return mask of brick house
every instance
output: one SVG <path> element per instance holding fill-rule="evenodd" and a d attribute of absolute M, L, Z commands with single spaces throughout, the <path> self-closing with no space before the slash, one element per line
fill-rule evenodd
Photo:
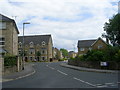
<path fill-rule="evenodd" d="M 99 37 L 98 39 L 88 40 L 79 40 L 78 43 L 77 48 L 78 46 L 78 55 L 82 55 L 85 54 L 90 50 L 95 49 L 93 50 L 100 49 L 105 49 L 106 48 L 108 44 L 102 39 Z"/>
<path fill-rule="evenodd" d="M 0 15 L 0 53 L 4 53 L 4 52 L 8 53 L 12 55 L 18 55 L 18 36 L 19 32 L 16 24 L 14 20 L 7 17 L 1 14 Z"/>
<path fill-rule="evenodd" d="M 25 58 L 26 62 L 28 60 L 35 61 L 33 60 L 42 61 L 49 61 L 53 58 L 52 55 L 53 57 L 52 51 L 53 53 L 52 48 L 53 46 L 52 39 L 51 35 L 35 35 L 33 36 L 24 36 L 25 46 L 24 45 L 25 49 Z M 23 48 L 22 44 L 23 40 L 23 36 L 19 36 L 18 40 L 18 44 L 19 56 L 22 52 Z"/>

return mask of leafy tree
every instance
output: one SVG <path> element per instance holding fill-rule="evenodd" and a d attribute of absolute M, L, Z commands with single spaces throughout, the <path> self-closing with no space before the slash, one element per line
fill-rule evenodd
<path fill-rule="evenodd" d="M 120 14 L 118 14 L 114 15 L 110 20 L 109 18 L 109 22 L 105 22 L 104 27 L 104 31 L 106 31 L 106 34 L 102 34 L 102 36 L 110 40 L 110 42 L 114 45 L 112 46 L 119 45 L 120 45 Z"/>
<path fill-rule="evenodd" d="M 67 57 L 68 57 L 68 51 L 66 49 L 62 48 L 60 50 L 62 53 L 64 58 Z"/>
<path fill-rule="evenodd" d="M 41 55 L 40 51 L 37 51 L 36 54 L 36 56 L 41 56 Z"/>

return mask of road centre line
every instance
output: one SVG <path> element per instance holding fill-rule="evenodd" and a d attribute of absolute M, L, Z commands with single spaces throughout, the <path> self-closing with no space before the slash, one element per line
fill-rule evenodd
<path fill-rule="evenodd" d="M 69 75 L 59 70 L 56 70 L 62 74 L 67 75 Z"/>
<path fill-rule="evenodd" d="M 72 78 L 74 79 L 87 84 L 91 86 L 96 87 L 96 85 L 94 85 L 88 82 L 82 80 L 75 77 Z"/>
<path fill-rule="evenodd" d="M 46 66 L 54 70 L 56 68 L 51 67 L 47 65 Z"/>
<path fill-rule="evenodd" d="M 113 83 L 104 83 L 108 85 L 111 84 L 115 84 Z"/>

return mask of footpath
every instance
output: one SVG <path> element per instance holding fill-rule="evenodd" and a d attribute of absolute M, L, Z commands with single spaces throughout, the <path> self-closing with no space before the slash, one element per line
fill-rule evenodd
<path fill-rule="evenodd" d="M 33 69 L 34 64 L 30 63 L 26 63 L 25 66 L 24 70 L 22 70 L 19 72 L 15 72 L 15 73 L 3 76 L 2 77 L 2 82 L 4 82 L 18 79 L 26 77 L 31 75 L 35 73 L 34 67 Z"/>
<path fill-rule="evenodd" d="M 61 63 L 63 64 L 59 64 L 64 67 L 73 69 L 83 71 L 93 72 L 106 73 L 118 73 L 120 71 L 114 70 L 107 70 L 95 69 L 89 68 L 81 67 L 70 65 L 69 65 L 66 63 Z"/>

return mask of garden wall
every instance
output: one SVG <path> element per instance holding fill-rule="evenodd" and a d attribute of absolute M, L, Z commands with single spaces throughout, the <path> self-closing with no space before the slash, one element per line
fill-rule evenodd
<path fill-rule="evenodd" d="M 97 69 L 101 69 L 114 70 L 120 70 L 120 61 L 119 63 L 117 62 L 109 61 L 107 62 L 107 66 L 101 66 L 101 62 L 99 61 L 87 61 L 73 60 L 68 60 L 68 64 L 71 65 L 82 67 L 92 68 Z"/>

